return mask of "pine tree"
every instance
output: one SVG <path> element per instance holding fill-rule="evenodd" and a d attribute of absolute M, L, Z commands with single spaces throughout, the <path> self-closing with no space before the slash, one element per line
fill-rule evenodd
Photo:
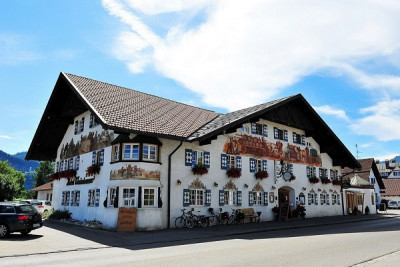
<path fill-rule="evenodd" d="M 52 163 L 48 161 L 41 161 L 39 167 L 35 168 L 36 173 L 37 174 L 32 176 L 36 179 L 35 187 L 45 184 L 49 182 L 49 177 L 54 171 L 54 169 Z"/>

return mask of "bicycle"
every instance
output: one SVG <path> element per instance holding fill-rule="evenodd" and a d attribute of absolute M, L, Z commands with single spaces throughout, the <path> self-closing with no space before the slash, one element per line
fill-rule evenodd
<path fill-rule="evenodd" d="M 230 215 L 228 220 L 228 224 L 243 224 L 244 222 L 244 214 L 240 212 L 239 211 L 239 210 L 232 209 L 232 214 Z"/>
<path fill-rule="evenodd" d="M 209 226 L 208 219 L 203 215 L 197 215 L 193 214 L 194 209 L 193 208 L 189 211 L 188 212 L 189 218 L 192 222 L 193 220 L 193 224 L 187 224 L 188 229 L 189 228 L 193 228 L 196 224 L 196 226 L 206 227 Z M 198 213 L 201 211 L 197 211 Z"/>
<path fill-rule="evenodd" d="M 181 209 L 182 213 L 182 215 L 176 218 L 175 223 L 175 227 L 179 229 L 181 229 L 186 226 L 188 228 L 193 228 L 194 224 L 194 222 L 190 216 L 190 214 L 189 212 L 185 212 L 185 209 Z"/>
<path fill-rule="evenodd" d="M 209 225 L 211 226 L 212 225 L 223 224 L 227 224 L 229 217 L 229 213 L 227 212 L 222 212 L 222 208 L 218 209 L 221 211 L 218 213 L 214 212 L 214 210 L 213 208 L 209 208 L 208 210 L 212 215 L 208 217 L 209 221 Z"/>

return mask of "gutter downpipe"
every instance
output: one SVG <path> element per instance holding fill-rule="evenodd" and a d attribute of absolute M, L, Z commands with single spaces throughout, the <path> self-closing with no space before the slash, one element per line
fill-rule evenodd
<path fill-rule="evenodd" d="M 168 159 L 168 197 L 168 201 L 167 220 L 167 227 L 169 230 L 170 226 L 171 208 L 171 159 L 173 154 L 182 146 L 183 142 L 183 140 L 181 140 L 179 145 L 169 154 Z"/>

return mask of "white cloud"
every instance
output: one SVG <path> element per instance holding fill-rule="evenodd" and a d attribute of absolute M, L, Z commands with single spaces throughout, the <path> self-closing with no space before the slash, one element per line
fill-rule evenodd
<path fill-rule="evenodd" d="M 13 138 L 7 135 L 0 135 L 0 139 L 5 139 L 12 140 Z"/>
<path fill-rule="evenodd" d="M 330 115 L 332 115 L 336 117 L 344 120 L 348 122 L 350 120 L 346 114 L 347 113 L 343 110 L 334 108 L 334 107 L 327 105 L 322 105 L 324 106 L 314 107 L 314 109 L 319 113 Z"/>
<path fill-rule="evenodd" d="M 14 34 L 0 33 L 0 65 L 12 65 L 12 66 L 41 59 L 43 57 L 39 53 L 33 52 L 26 48 L 26 44 L 32 43 L 29 37 Z"/>
<path fill-rule="evenodd" d="M 140 72 L 147 66 L 151 65 L 161 74 L 174 80 L 200 95 L 207 104 L 234 110 L 265 101 L 273 97 L 286 87 L 317 71 L 331 69 L 347 75 L 367 89 L 376 88 L 399 91 L 400 77 L 385 75 L 360 69 L 360 62 L 390 57 L 400 52 L 400 32 L 397 27 L 400 23 L 400 2 L 388 0 L 384 1 L 326 1 L 267 1 L 257 0 L 244 2 L 228 0 L 212 1 L 143 1 L 131 1 L 103 0 L 103 5 L 112 15 L 117 17 L 131 28 L 132 33 L 122 33 L 116 42 L 119 52 L 114 55 L 126 63 L 132 72 Z M 177 16 L 194 9 L 206 12 L 205 20 L 200 24 L 193 21 L 195 16 L 183 16 L 177 25 L 170 28 L 166 37 L 157 36 L 144 22 L 151 20 L 150 16 L 173 12 Z M 127 39 L 136 40 L 132 45 Z"/>
<path fill-rule="evenodd" d="M 384 101 L 379 101 L 376 105 L 366 108 L 361 109 L 360 112 L 366 116 L 358 120 L 352 125 L 351 124 L 351 129 L 357 134 L 361 135 L 374 136 L 377 140 L 381 141 L 385 141 L 400 140 L 400 124 L 398 123 L 400 120 L 400 100 L 388 100 Z"/>

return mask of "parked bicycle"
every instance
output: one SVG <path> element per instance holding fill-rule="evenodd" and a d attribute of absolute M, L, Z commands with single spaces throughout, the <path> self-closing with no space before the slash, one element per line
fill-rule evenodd
<path fill-rule="evenodd" d="M 182 227 L 193 228 L 194 224 L 194 222 L 192 218 L 191 217 L 191 212 L 185 212 L 185 209 L 181 209 L 182 213 L 182 215 L 181 216 L 176 218 L 175 223 L 175 227 L 179 229 L 184 228 Z"/>
<path fill-rule="evenodd" d="M 243 213 L 239 212 L 239 210 L 232 209 L 232 214 L 230 215 L 228 220 L 228 224 L 243 224 L 244 222 L 244 217 L 245 217 Z"/>
<path fill-rule="evenodd" d="M 219 209 L 219 213 L 216 213 L 213 208 L 209 208 L 208 210 L 212 215 L 208 217 L 210 227 L 212 225 L 227 224 L 229 217 L 229 213 L 227 212 L 222 212 L 222 208 Z"/>
<path fill-rule="evenodd" d="M 193 228 L 194 226 L 198 226 L 205 227 L 209 226 L 209 223 L 207 217 L 203 215 L 197 214 L 199 215 L 196 215 L 193 213 L 194 209 L 192 208 L 189 212 L 188 210 L 188 215 L 191 221 L 193 221 L 193 224 L 190 223 L 188 224 L 187 225 L 188 228 Z M 197 211 L 198 213 L 201 211 Z"/>

